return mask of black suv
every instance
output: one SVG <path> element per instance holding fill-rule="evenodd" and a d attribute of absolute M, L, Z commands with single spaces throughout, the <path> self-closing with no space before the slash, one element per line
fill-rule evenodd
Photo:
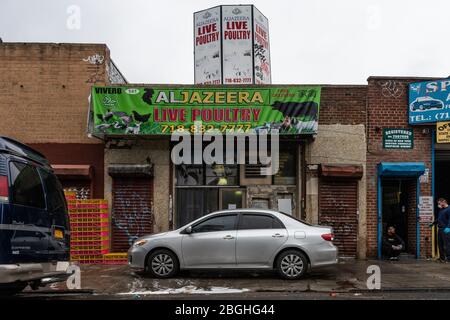
<path fill-rule="evenodd" d="M 69 264 L 70 254 L 70 235 L 67 205 L 62 187 L 48 161 L 42 154 L 23 144 L 10 138 L 0 137 L 0 292 L 17 292 L 23 290 L 29 283 L 33 289 L 54 281 L 62 281 L 67 277 L 66 270 Z"/>

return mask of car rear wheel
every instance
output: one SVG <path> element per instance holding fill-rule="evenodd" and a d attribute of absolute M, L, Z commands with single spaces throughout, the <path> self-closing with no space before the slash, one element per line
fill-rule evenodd
<path fill-rule="evenodd" d="M 152 276 L 159 278 L 169 278 L 174 276 L 178 273 L 179 269 L 179 263 L 177 257 L 169 250 L 162 249 L 154 252 L 149 256 L 147 266 L 148 270 Z"/>
<path fill-rule="evenodd" d="M 295 250 L 287 250 L 281 254 L 277 259 L 276 266 L 277 266 L 277 270 L 281 277 L 286 279 L 295 280 L 300 278 L 306 273 L 308 266 L 308 261 L 306 257 L 302 252 Z"/>

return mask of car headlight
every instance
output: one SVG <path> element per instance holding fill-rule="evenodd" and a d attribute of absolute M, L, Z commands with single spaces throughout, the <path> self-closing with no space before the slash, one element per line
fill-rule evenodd
<path fill-rule="evenodd" d="M 136 241 L 133 245 L 134 247 L 138 247 L 142 246 L 148 242 L 147 240 L 138 240 L 140 241 Z"/>

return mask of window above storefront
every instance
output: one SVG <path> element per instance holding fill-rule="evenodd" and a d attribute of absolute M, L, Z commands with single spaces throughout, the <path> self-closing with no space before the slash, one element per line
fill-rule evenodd
<path fill-rule="evenodd" d="M 205 164 L 201 165 L 185 165 L 183 164 L 176 167 L 176 185 L 179 186 L 238 186 L 238 165 L 224 165 L 220 164 L 208 165 Z"/>

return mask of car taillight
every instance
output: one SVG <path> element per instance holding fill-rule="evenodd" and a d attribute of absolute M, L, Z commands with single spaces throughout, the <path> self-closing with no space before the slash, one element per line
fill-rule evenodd
<path fill-rule="evenodd" d="M 331 233 L 327 233 L 329 234 L 322 234 L 321 236 L 324 240 L 329 241 L 333 241 L 334 239 L 334 235 Z"/>
<path fill-rule="evenodd" d="M 7 176 L 0 176 L 0 201 L 8 201 L 9 197 L 8 185 L 8 181 Z"/>

